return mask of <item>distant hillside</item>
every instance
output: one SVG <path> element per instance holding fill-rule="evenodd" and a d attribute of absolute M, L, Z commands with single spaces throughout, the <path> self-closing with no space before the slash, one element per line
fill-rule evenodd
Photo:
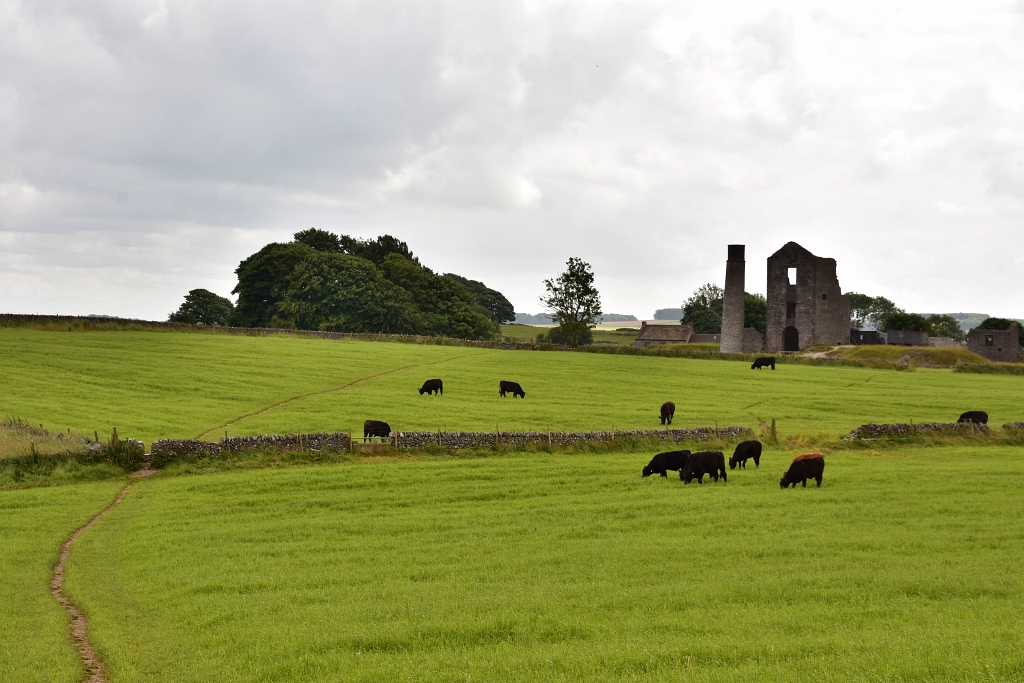
<path fill-rule="evenodd" d="M 633 315 L 608 313 L 603 315 L 598 318 L 598 322 L 629 322 L 638 321 L 637 317 Z"/>
<path fill-rule="evenodd" d="M 517 312 L 515 314 L 515 324 L 532 325 L 549 325 L 553 324 L 552 318 L 544 314 L 533 314 Z"/>

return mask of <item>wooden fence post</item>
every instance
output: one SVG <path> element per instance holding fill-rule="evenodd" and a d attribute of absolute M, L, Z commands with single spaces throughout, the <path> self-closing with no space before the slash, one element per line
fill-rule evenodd
<path fill-rule="evenodd" d="M 350 455 L 354 455 L 354 446 L 352 438 L 352 429 L 350 428 L 348 429 L 349 441 L 350 451 Z"/>
<path fill-rule="evenodd" d="M 773 444 L 777 444 L 776 418 L 772 418 L 771 427 L 771 437 Z"/>
<path fill-rule="evenodd" d="M 498 425 L 496 423 L 495 438 L 495 448 L 499 447 L 500 440 L 499 431 Z"/>

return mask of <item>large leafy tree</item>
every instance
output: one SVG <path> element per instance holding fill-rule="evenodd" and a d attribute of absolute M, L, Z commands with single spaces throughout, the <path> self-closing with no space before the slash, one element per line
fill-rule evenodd
<path fill-rule="evenodd" d="M 474 296 L 477 304 L 487 309 L 490 319 L 497 324 L 514 322 L 517 317 L 512 304 L 499 292 L 489 288 L 482 282 L 468 279 L 461 276 L 449 273 L 445 275 L 456 280 Z"/>
<path fill-rule="evenodd" d="M 277 311 L 277 306 L 288 288 L 291 274 L 300 263 L 317 252 L 312 248 L 302 243 L 271 243 L 241 262 L 235 272 L 239 281 L 232 294 L 238 294 L 238 303 L 230 319 L 232 325 L 247 327 L 268 327 Z"/>
<path fill-rule="evenodd" d="M 692 323 L 696 334 L 717 334 L 721 332 L 722 316 L 723 288 L 713 283 L 708 283 L 699 287 L 683 304 L 683 312 L 682 323 Z"/>
<path fill-rule="evenodd" d="M 231 301 L 205 289 L 194 289 L 187 294 L 184 301 L 178 310 L 169 316 L 169 321 L 190 324 L 219 325 L 226 325 L 235 307 Z"/>
<path fill-rule="evenodd" d="M 290 275 L 288 288 L 277 307 L 277 315 L 301 329 L 314 329 L 345 332 L 367 332 L 405 334 L 418 332 L 422 324 L 421 316 L 408 292 L 385 279 L 374 265 L 364 259 L 344 254 L 320 252 L 312 254 L 302 261 Z"/>
<path fill-rule="evenodd" d="M 567 270 L 553 280 L 543 280 L 547 294 L 539 299 L 549 310 L 553 321 L 566 331 L 571 346 L 577 348 L 582 330 L 591 328 L 602 313 L 599 293 L 594 285 L 594 275 L 589 264 L 576 257 L 572 257 L 567 262 Z"/>
<path fill-rule="evenodd" d="M 762 334 L 766 334 L 766 326 L 767 310 L 766 299 L 763 295 L 757 294 L 745 293 L 744 322 L 744 327 L 753 328 Z"/>
<path fill-rule="evenodd" d="M 847 294 L 851 304 L 851 325 L 857 329 L 874 328 L 880 330 L 887 316 L 894 313 L 904 313 L 903 309 L 899 308 L 895 303 L 883 297 L 872 297 L 860 293 L 852 292 Z"/>
<path fill-rule="evenodd" d="M 411 299 L 422 315 L 422 334 L 476 339 L 492 337 L 496 332 L 496 325 L 490 321 L 489 312 L 478 305 L 472 294 L 455 279 L 436 275 L 433 271 L 396 253 L 391 253 L 385 258 L 381 269 L 385 278 L 409 293 Z"/>
<path fill-rule="evenodd" d="M 925 317 L 918 314 L 914 314 L 902 312 L 894 312 L 887 315 L 883 320 L 881 331 L 886 332 L 893 330 L 899 330 L 925 332 L 931 334 L 935 333 L 930 323 Z"/>
<path fill-rule="evenodd" d="M 966 340 L 966 332 L 961 329 L 959 321 L 955 318 L 949 315 L 941 314 L 936 314 L 928 317 L 928 321 L 932 327 L 935 336 L 943 337 L 947 337 L 959 343 L 964 343 Z"/>

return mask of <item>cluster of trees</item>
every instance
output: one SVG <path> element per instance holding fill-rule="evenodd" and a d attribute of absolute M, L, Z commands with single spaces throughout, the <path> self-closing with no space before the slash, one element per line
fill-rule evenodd
<path fill-rule="evenodd" d="M 902 330 L 926 332 L 931 336 L 948 337 L 959 343 L 966 342 L 966 333 L 961 329 L 959 321 L 951 316 L 943 314 L 925 316 L 918 314 L 908 313 L 884 297 L 872 297 L 860 293 L 852 292 L 847 295 L 851 303 L 851 325 L 857 329 L 873 328 L 885 332 L 892 330 Z"/>
<path fill-rule="evenodd" d="M 184 302 L 178 310 L 169 316 L 169 322 L 175 322 L 189 324 L 218 325 L 226 325 L 234 310 L 234 304 L 229 300 L 205 289 L 194 289 L 187 294 Z"/>
<path fill-rule="evenodd" d="M 238 296 L 237 305 L 225 316 L 199 315 L 190 297 L 171 320 L 252 327 L 274 327 L 331 331 L 434 335 L 473 339 L 489 339 L 498 332 L 500 323 L 515 319 L 513 306 L 503 295 L 479 282 L 452 274 L 439 275 L 421 264 L 406 243 L 386 234 L 370 241 L 311 228 L 295 234 L 292 243 L 272 243 L 242 261 L 236 270 L 238 284 L 232 293 Z M 205 291 L 193 299 L 207 301 L 205 290 L 193 290 L 189 296 Z"/>
<path fill-rule="evenodd" d="M 724 290 L 716 284 L 708 283 L 698 288 L 684 303 L 682 309 L 682 324 L 693 323 L 694 331 L 699 334 L 721 334 L 723 300 Z M 766 332 L 766 319 L 767 309 L 765 296 L 745 292 L 744 327 L 751 327 L 763 334 Z"/>

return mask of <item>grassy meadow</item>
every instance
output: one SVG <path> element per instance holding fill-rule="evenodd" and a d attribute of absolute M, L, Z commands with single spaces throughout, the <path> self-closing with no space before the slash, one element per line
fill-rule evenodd
<path fill-rule="evenodd" d="M 650 454 L 526 455 L 473 459 L 381 460 L 352 464 L 160 478 L 139 484 L 121 506 L 81 539 L 68 567 L 68 590 L 90 616 L 92 633 L 114 681 L 622 681 L 801 681 L 805 680 L 912 681 L 1021 680 L 1024 675 L 1024 533 L 1020 520 L 1024 462 L 1020 448 L 989 447 L 829 453 L 822 487 L 780 491 L 777 478 L 794 453 L 768 450 L 759 469 L 731 471 L 728 483 L 698 485 L 638 475 Z"/>
<path fill-rule="evenodd" d="M 69 639 L 67 615 L 50 596 L 48 583 L 62 544 L 75 529 L 86 523 L 113 500 L 124 483 L 118 481 L 0 492 L 0 644 L 0 681 L 54 683 L 79 681 L 81 676 L 81 665 Z"/>
<path fill-rule="evenodd" d="M 753 371 L 742 362 L 581 353 L 513 351 L 427 345 L 148 331 L 55 332 L 0 328 L 0 354 L 6 361 L 0 380 L 0 416 L 17 417 L 49 429 L 105 438 L 116 424 L 122 437 L 145 439 L 254 434 L 358 430 L 365 419 L 383 419 L 399 430 L 461 430 L 570 429 L 649 428 L 658 426 L 658 406 L 667 399 L 677 403 L 676 426 L 741 425 L 755 428 L 775 417 L 783 435 L 842 434 L 866 422 L 952 422 L 964 410 L 987 410 L 994 425 L 1024 419 L 1021 377 L 1002 375 L 972 375 L 932 369 L 898 372 L 883 369 L 786 364 L 772 370 Z M 497 384 L 500 379 L 519 380 L 528 394 L 525 400 L 498 397 Z M 445 396 L 421 396 L 416 392 L 424 379 L 443 377 Z"/>

